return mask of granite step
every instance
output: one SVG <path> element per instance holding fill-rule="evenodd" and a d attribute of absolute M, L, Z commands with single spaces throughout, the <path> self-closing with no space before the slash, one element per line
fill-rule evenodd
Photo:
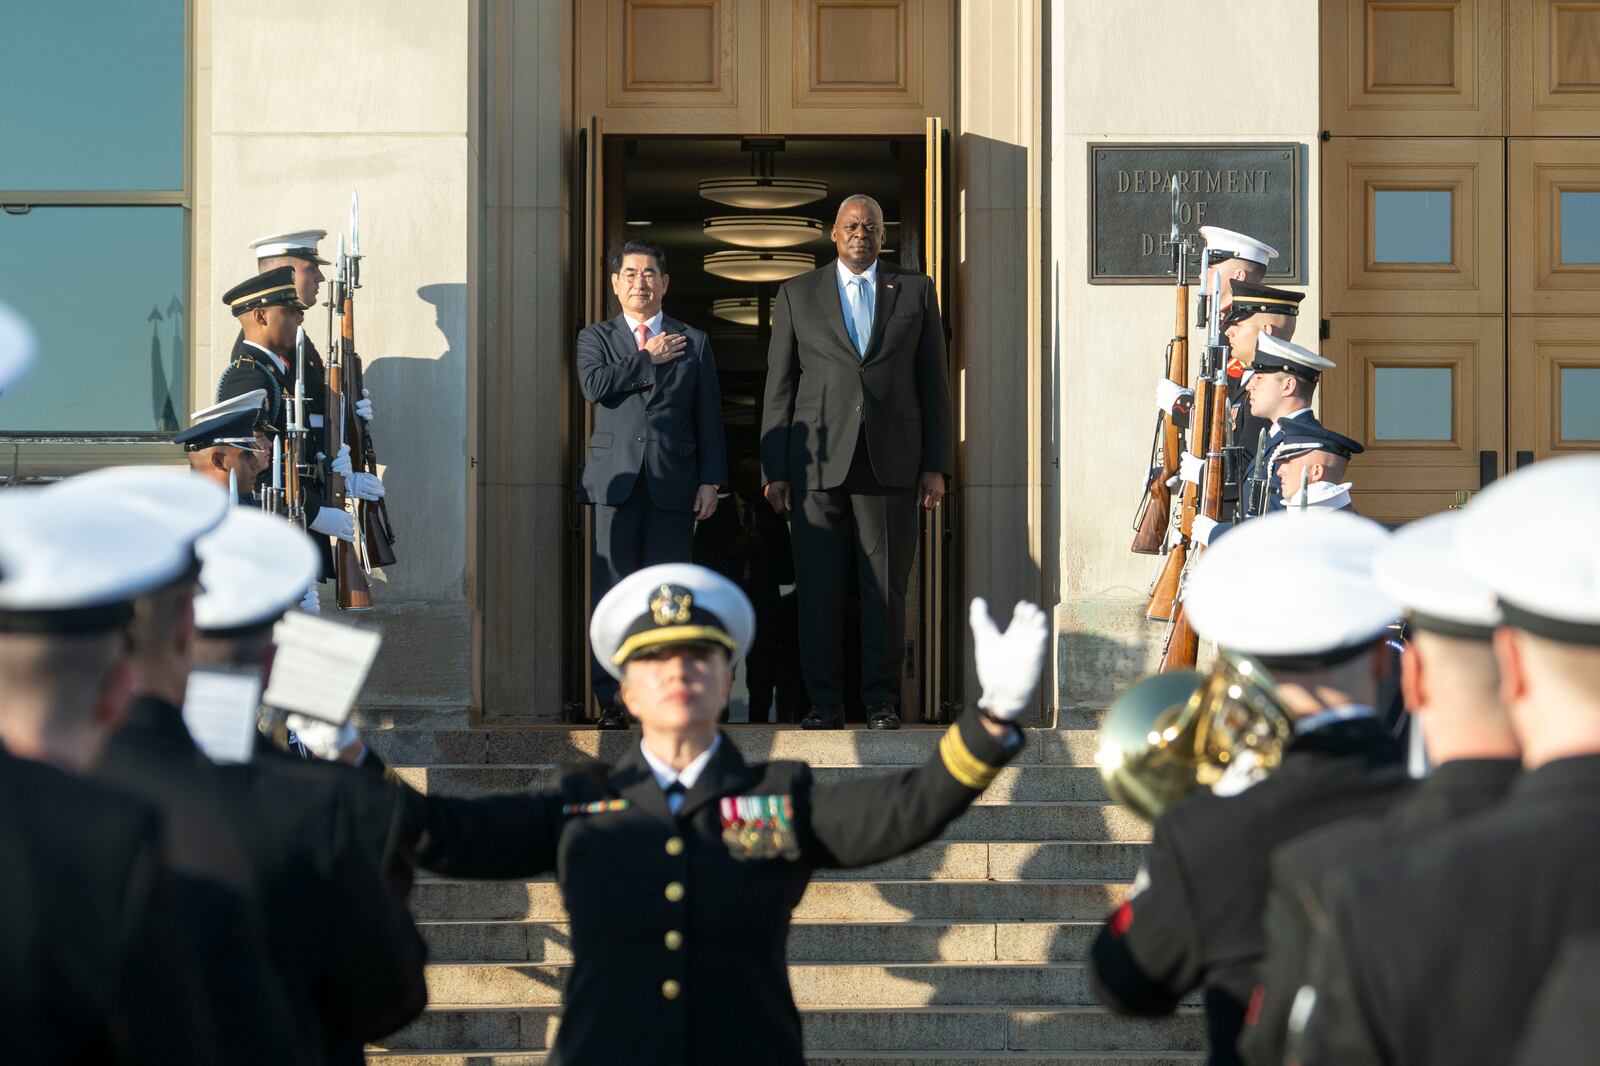
<path fill-rule="evenodd" d="M 806 1066 L 945 1066 L 999 1064 L 1006 1066 L 1192 1066 L 1205 1060 L 1204 1053 L 1155 1053 L 1147 1052 L 1021 1053 L 1009 1051 L 976 1051 L 949 1053 L 911 1051 L 899 1054 L 876 1052 L 825 1052 L 805 1055 Z M 376 1066 L 546 1066 L 551 1056 L 540 1052 L 504 1051 L 441 1051 L 416 1054 L 409 1052 L 369 1052 L 366 1060 Z"/>
<path fill-rule="evenodd" d="M 1071 922 L 1042 921 L 974 922 L 929 920 L 877 922 L 800 921 L 792 924 L 787 953 L 792 962 L 899 963 L 959 962 L 1061 962 L 1082 960 L 1100 925 L 1099 920 Z M 476 921 L 442 920 L 418 923 L 434 962 L 510 962 L 571 963 L 570 925 L 564 922 L 505 920 Z"/>
<path fill-rule="evenodd" d="M 1204 1019 L 1197 1010 L 1185 1008 L 1169 1018 L 1121 1018 L 1097 1007 L 923 1007 L 869 1008 L 829 1006 L 801 1010 L 805 1043 L 810 1057 L 875 1055 L 894 1061 L 900 1053 L 925 1056 L 931 1051 L 960 1058 L 962 1052 L 1189 1053 L 1204 1050 Z M 465 1053 L 515 1051 L 523 1054 L 550 1050 L 558 1023 L 559 1008 L 552 1006 L 475 1006 L 435 1004 L 406 1027 L 374 1045 L 376 1051 Z"/>

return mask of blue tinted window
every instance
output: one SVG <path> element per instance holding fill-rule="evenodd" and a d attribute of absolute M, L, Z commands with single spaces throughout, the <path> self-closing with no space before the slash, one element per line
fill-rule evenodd
<path fill-rule="evenodd" d="M 1447 441 L 1452 439 L 1453 375 L 1450 368 L 1382 367 L 1374 369 L 1374 438 L 1380 440 L 1436 440 Z"/>
<path fill-rule="evenodd" d="M 1560 372 L 1560 439 L 1564 441 L 1600 441 L 1600 367 L 1563 367 Z"/>
<path fill-rule="evenodd" d="M 1376 190 L 1373 195 L 1373 260 L 1377 263 L 1452 263 L 1452 193 L 1448 190 Z"/>
<path fill-rule="evenodd" d="M 1573 264 L 1600 264 L 1600 191 L 1562 190 L 1560 194 L 1560 262 Z"/>
<path fill-rule="evenodd" d="M 74 207 L 37 207 L 22 215 L 0 213 L 0 297 L 29 319 L 39 336 L 39 358 L 31 374 L 0 398 L 0 430 L 136 432 L 173 431 L 187 423 L 189 343 L 185 265 L 185 210 L 179 207 Z"/>
<path fill-rule="evenodd" d="M 182 189 L 183 185 L 185 0 L 41 0 L 6 4 L 0 19 L 0 190 Z"/>

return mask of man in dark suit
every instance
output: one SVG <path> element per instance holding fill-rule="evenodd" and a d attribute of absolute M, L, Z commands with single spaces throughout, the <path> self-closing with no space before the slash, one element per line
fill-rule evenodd
<path fill-rule="evenodd" d="M 711 345 L 703 332 L 665 315 L 661 307 L 669 285 L 664 249 L 652 242 L 630 239 L 611 260 L 611 284 L 622 314 L 584 328 L 577 338 L 577 371 L 582 394 L 594 407 L 594 424 L 580 486 L 580 501 L 594 506 L 594 539 L 590 587 L 596 603 L 625 576 L 649 564 L 690 561 L 695 522 L 708 520 L 717 508 L 717 489 L 728 481 L 719 384 Z M 593 687 L 601 712 L 600 729 L 627 729 L 628 717 L 618 698 L 618 684 L 591 656 Z"/>
<path fill-rule="evenodd" d="M 767 499 L 778 513 L 791 516 L 800 618 L 800 645 L 811 711 L 801 724 L 808 729 L 842 727 L 844 674 L 840 629 L 852 552 L 858 569 L 861 609 L 862 697 L 872 729 L 898 729 L 899 684 L 904 655 L 905 593 L 916 545 L 918 503 L 929 510 L 938 503 L 953 467 L 950 397 L 943 326 L 932 280 L 878 260 L 885 227 L 881 208 L 871 197 L 856 194 L 842 201 L 831 234 L 839 254 L 836 262 L 783 284 L 775 300 L 760 444 Z"/>

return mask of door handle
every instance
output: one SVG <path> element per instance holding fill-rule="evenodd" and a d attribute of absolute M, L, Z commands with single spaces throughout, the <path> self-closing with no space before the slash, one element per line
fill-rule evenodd
<path fill-rule="evenodd" d="M 1479 453 L 1479 491 L 1485 489 L 1498 477 L 1498 452 L 1494 450 L 1486 450 Z"/>
<path fill-rule="evenodd" d="M 1516 452 L 1516 469 L 1520 470 L 1535 461 L 1535 452 L 1528 450 Z"/>

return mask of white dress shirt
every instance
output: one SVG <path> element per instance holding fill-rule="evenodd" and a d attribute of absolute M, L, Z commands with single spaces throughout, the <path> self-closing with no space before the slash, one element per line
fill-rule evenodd
<path fill-rule="evenodd" d="M 637 342 L 638 328 L 641 323 L 647 327 L 646 341 L 661 333 L 664 317 L 664 311 L 659 311 L 648 320 L 639 320 L 624 312 L 623 316 L 630 333 Z"/>
<path fill-rule="evenodd" d="M 721 744 L 722 736 L 718 732 L 709 747 L 681 771 L 676 770 L 660 759 L 640 740 L 641 751 L 659 786 L 665 792 L 675 783 L 680 783 L 685 791 L 692 789 Z"/>
<path fill-rule="evenodd" d="M 838 277 L 838 289 L 842 312 L 849 333 L 853 319 L 853 311 L 850 300 L 849 287 L 851 279 L 858 277 L 865 279 L 864 298 L 866 302 L 867 316 L 869 323 L 874 319 L 875 311 L 877 265 L 876 261 L 858 276 L 841 261 L 836 259 L 836 266 Z M 870 343 L 870 337 L 865 339 Z"/>

